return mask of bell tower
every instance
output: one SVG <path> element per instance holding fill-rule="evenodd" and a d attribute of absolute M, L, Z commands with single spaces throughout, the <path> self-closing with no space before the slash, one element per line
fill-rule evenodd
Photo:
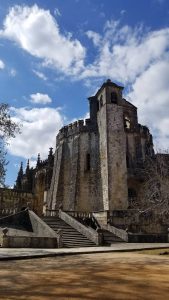
<path fill-rule="evenodd" d="M 124 128 L 124 121 L 122 101 L 122 93 L 123 87 L 119 86 L 111 81 L 112 80 L 107 80 L 98 91 L 95 96 L 97 99 L 97 122 L 99 134 L 99 140 L 100 162 L 101 171 L 102 193 L 103 204 L 104 210 L 125 209 L 128 207 L 128 199 L 127 178 L 126 155 L 126 136 Z"/>

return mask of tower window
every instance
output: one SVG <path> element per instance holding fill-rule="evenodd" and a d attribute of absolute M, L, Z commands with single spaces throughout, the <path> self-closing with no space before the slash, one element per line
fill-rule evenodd
<path fill-rule="evenodd" d="M 118 97 L 116 92 L 112 92 L 111 95 L 111 103 L 117 104 Z"/>
<path fill-rule="evenodd" d="M 90 155 L 89 152 L 86 156 L 86 171 L 90 171 Z"/>
<path fill-rule="evenodd" d="M 99 101 L 97 99 L 97 111 L 99 111 Z"/>
<path fill-rule="evenodd" d="M 103 96 L 101 94 L 100 99 L 100 107 L 104 106 L 103 105 Z"/>
<path fill-rule="evenodd" d="M 126 116 L 124 118 L 124 124 L 125 128 L 130 129 L 131 127 L 131 123 L 130 119 Z"/>

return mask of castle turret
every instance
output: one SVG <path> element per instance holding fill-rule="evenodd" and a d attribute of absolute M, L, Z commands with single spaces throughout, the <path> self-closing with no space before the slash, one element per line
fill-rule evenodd
<path fill-rule="evenodd" d="M 126 137 L 124 127 L 124 119 L 122 103 L 122 93 L 123 87 L 117 85 L 109 80 L 106 81 L 98 91 L 95 96 L 97 99 L 97 105 L 98 109 L 97 114 L 97 119 L 99 135 L 100 162 L 101 168 L 102 196 L 103 200 L 103 204 L 104 210 L 121 209 L 127 208 L 128 204 L 127 176 L 126 157 Z"/>

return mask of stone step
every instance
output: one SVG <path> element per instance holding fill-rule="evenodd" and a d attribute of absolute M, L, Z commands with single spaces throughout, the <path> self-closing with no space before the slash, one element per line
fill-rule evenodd
<path fill-rule="evenodd" d="M 95 244 L 86 237 L 79 232 L 68 224 L 58 217 L 44 217 L 43 220 L 45 222 L 55 231 L 57 231 L 60 229 L 62 230 L 63 238 L 63 246 L 68 248 L 71 247 L 87 247 L 96 246 Z"/>
<path fill-rule="evenodd" d="M 115 243 L 124 242 L 121 238 L 110 232 L 106 230 L 102 230 L 103 237 L 104 241 L 104 243 L 110 245 L 111 243 Z"/>

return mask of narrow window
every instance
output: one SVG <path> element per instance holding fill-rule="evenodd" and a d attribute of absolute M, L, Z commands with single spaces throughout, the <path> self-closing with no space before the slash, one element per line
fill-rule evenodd
<path fill-rule="evenodd" d="M 89 171 L 90 171 L 90 156 L 89 152 L 86 156 L 86 170 Z"/>
<path fill-rule="evenodd" d="M 97 99 L 97 111 L 99 111 L 99 101 Z"/>
<path fill-rule="evenodd" d="M 103 105 L 103 96 L 101 94 L 100 101 L 100 107 L 104 106 Z"/>
<path fill-rule="evenodd" d="M 118 96 L 117 98 L 117 93 L 116 92 L 112 92 L 111 95 L 111 103 L 117 104 Z"/>

